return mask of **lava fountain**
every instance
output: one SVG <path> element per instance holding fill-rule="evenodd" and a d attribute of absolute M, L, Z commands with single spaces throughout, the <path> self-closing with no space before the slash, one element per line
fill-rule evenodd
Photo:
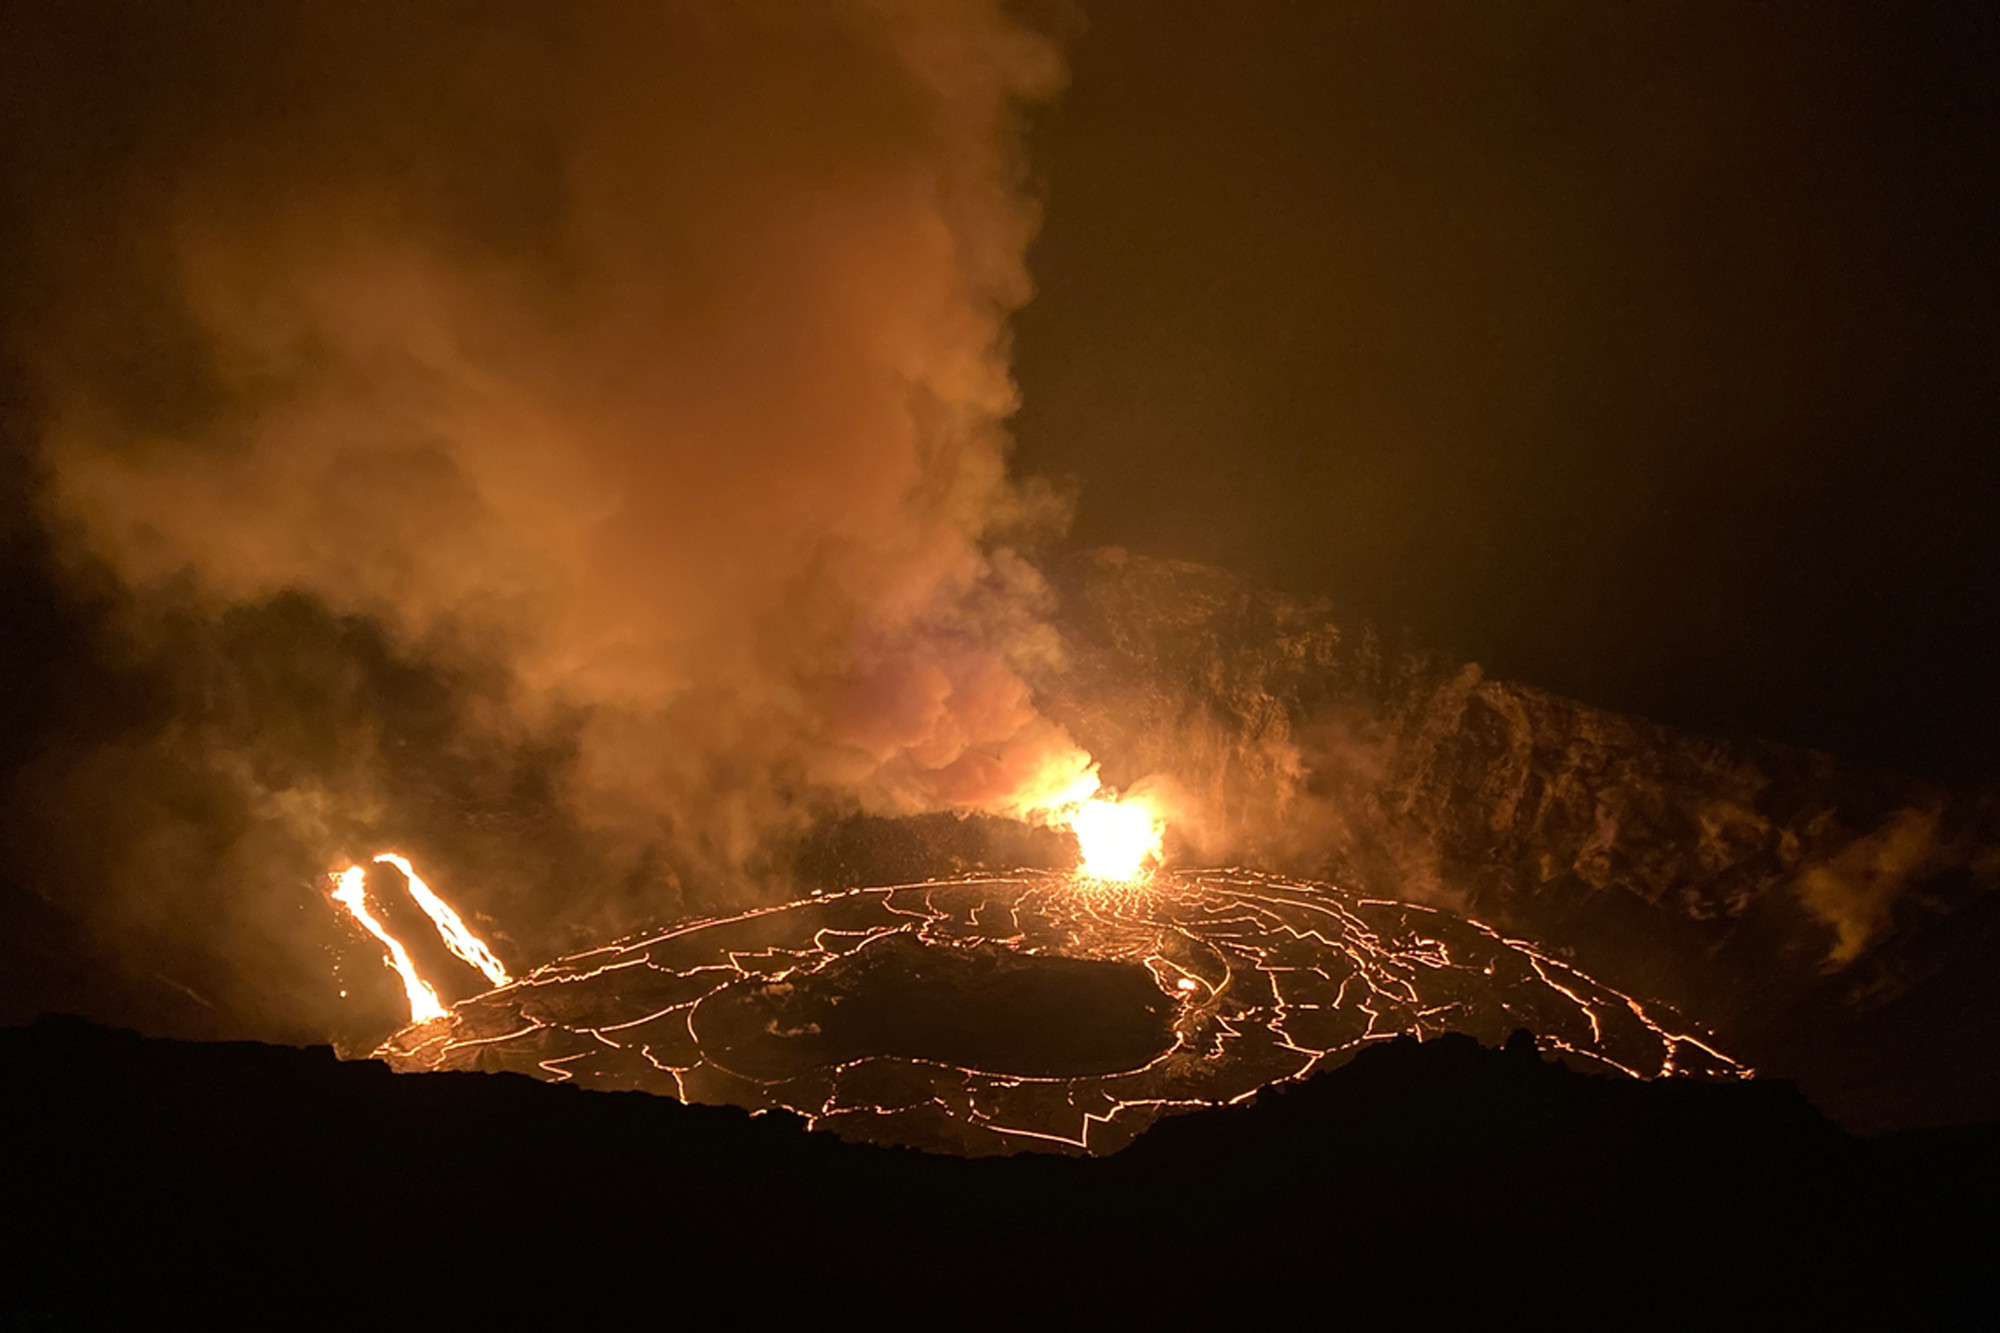
<path fill-rule="evenodd" d="M 1129 883 L 1144 879 L 1162 860 L 1165 827 L 1163 819 L 1150 803 L 1138 798 L 1128 800 L 1096 799 L 1085 801 L 1070 818 L 1069 826 L 1078 838 L 1080 853 L 1079 875 L 1095 879 Z"/>

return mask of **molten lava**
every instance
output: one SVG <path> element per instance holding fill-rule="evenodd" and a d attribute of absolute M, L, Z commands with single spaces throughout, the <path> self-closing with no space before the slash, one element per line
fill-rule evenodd
<path fill-rule="evenodd" d="M 420 977 L 406 949 L 368 909 L 365 893 L 365 870 L 359 866 L 352 866 L 332 877 L 337 886 L 331 895 L 357 922 L 380 942 L 386 951 L 385 963 L 401 978 L 410 1006 L 412 1023 L 423 1023 L 444 1017 L 447 1012 L 435 990 Z"/>
<path fill-rule="evenodd" d="M 483 974 L 493 986 L 509 985 L 511 977 L 488 946 L 470 931 L 455 911 L 432 891 L 416 872 L 409 860 L 393 852 L 377 854 L 373 859 L 376 864 L 391 864 L 404 874 L 413 898 L 435 925 L 448 949 L 457 957 Z"/>
<path fill-rule="evenodd" d="M 1069 821 L 1078 839 L 1081 856 L 1080 873 L 1090 878 L 1129 883 L 1147 875 L 1161 860 L 1164 825 L 1154 808 L 1143 800 L 1094 799 L 1083 802 Z"/>
<path fill-rule="evenodd" d="M 424 1023 L 447 1014 L 435 989 L 421 978 L 406 948 L 367 907 L 365 888 L 365 869 L 357 864 L 331 875 L 336 887 L 331 897 L 359 924 L 385 947 L 385 965 L 398 974 L 410 1003 L 412 1023 Z M 512 979 L 491 949 L 467 928 L 459 914 L 424 882 L 408 859 L 391 851 L 373 856 L 374 863 L 394 865 L 404 875 L 412 898 L 430 919 L 450 952 L 480 973 L 495 987 L 509 985 Z"/>

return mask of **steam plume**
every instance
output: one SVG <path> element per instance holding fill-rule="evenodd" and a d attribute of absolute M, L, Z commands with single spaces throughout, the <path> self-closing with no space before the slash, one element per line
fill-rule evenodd
<path fill-rule="evenodd" d="M 542 744 L 562 751 L 549 795 L 644 878 L 648 856 L 716 882 L 746 883 L 768 841 L 829 803 L 883 810 L 1030 810 L 1087 772 L 1089 761 L 1031 702 L 1028 680 L 1057 660 L 1038 575 L 1007 547 L 1061 522 L 1058 504 L 1008 479 L 1001 423 L 1013 408 L 1006 318 L 1030 293 L 1023 259 L 1037 211 L 1022 187 L 1018 116 L 1061 81 L 1055 45 L 988 2 L 774 3 L 416 6 L 328 4 L 18 7 L 5 21 L 7 123 L 12 363 L 32 390 L 44 517 L 74 571 L 107 568 L 127 609 L 125 633 L 164 651 L 166 618 L 218 626 L 301 597 L 401 661 L 427 663 L 458 693 L 446 742 L 464 757 Z M 306 864 L 397 761 L 367 727 L 334 743 L 339 762 L 271 771 L 269 739 L 220 731 L 169 710 L 144 752 L 190 754 Z M 142 772 L 95 749 L 45 765 L 36 781 L 106 803 Z M 235 894 L 274 866 L 230 846 Z"/>

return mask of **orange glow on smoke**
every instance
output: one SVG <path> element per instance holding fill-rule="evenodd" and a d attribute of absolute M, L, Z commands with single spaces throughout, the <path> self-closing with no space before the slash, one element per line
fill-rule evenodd
<path fill-rule="evenodd" d="M 386 962 L 401 978 L 410 1006 L 412 1023 L 419 1023 L 445 1017 L 446 1011 L 435 990 L 421 979 L 406 949 L 367 908 L 364 888 L 365 870 L 359 866 L 352 866 L 333 877 L 337 886 L 332 896 L 356 921 L 382 944 L 387 952 Z"/>
<path fill-rule="evenodd" d="M 1084 801 L 1068 821 L 1078 839 L 1081 856 L 1080 873 L 1090 878 L 1129 883 L 1144 877 L 1161 860 L 1164 824 L 1156 810 L 1145 800 L 1098 799 Z"/>
<path fill-rule="evenodd" d="M 386 948 L 385 964 L 399 975 L 410 1004 L 413 1024 L 443 1017 L 447 1012 L 434 988 L 421 978 L 406 948 L 366 906 L 365 869 L 357 864 L 330 876 L 337 886 L 331 897 Z M 477 970 L 494 986 L 508 986 L 512 979 L 491 949 L 467 928 L 459 914 L 424 882 L 408 859 L 391 851 L 374 856 L 373 863 L 394 865 L 405 876 L 412 898 L 431 920 L 450 953 Z"/>

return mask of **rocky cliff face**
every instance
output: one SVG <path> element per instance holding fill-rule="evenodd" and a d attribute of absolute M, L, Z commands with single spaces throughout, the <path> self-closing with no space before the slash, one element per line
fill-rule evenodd
<path fill-rule="evenodd" d="M 1335 624 L 1323 606 L 1255 590 L 1215 569 L 1096 551 L 1054 570 L 1072 661 L 1048 689 L 1049 706 L 1122 784 L 1164 773 L 1180 788 L 1182 853 L 1197 862 L 1238 862 L 1450 906 L 1563 953 L 1617 986 L 1667 1001 L 1711 1025 L 1755 1064 L 1798 1079 L 1831 1114 L 1863 1127 L 2000 1117 L 2000 1060 L 1966 1060 L 1965 1051 L 2000 1050 L 2000 987 L 1987 977 L 2000 940 L 2000 804 L 1849 766 L 1826 754 L 1765 742 L 1700 738 L 1483 674 L 1360 627 Z"/>

